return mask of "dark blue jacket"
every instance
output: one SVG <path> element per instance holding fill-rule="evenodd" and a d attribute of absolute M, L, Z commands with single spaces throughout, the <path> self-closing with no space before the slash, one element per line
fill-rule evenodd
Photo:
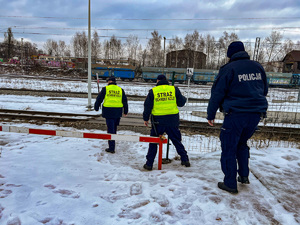
<path fill-rule="evenodd" d="M 124 114 L 128 114 L 128 107 L 127 98 L 123 89 L 122 90 L 122 98 L 123 108 L 119 108 L 107 107 L 102 106 L 102 117 L 110 119 L 114 119 L 122 117 L 122 112 L 124 108 Z M 98 95 L 95 103 L 94 106 L 95 111 L 98 111 L 100 107 L 100 106 L 104 99 L 106 94 L 106 87 L 103 87 L 99 94 Z M 116 83 L 110 83 L 109 85 L 113 84 L 116 85 Z"/>
<path fill-rule="evenodd" d="M 211 96 L 207 110 L 207 119 L 211 120 L 215 119 L 215 115 L 218 109 L 226 113 L 244 112 L 263 113 L 265 114 L 268 106 L 266 96 L 268 92 L 268 88 L 266 74 L 262 66 L 258 62 L 250 60 L 248 53 L 244 51 L 240 51 L 233 55 L 228 63 L 221 67 L 211 90 Z"/>
<path fill-rule="evenodd" d="M 158 116 L 153 116 L 155 122 L 162 126 L 171 126 L 178 127 L 179 125 L 179 113 L 177 114 Z M 152 108 L 153 110 L 154 99 L 153 90 L 151 89 L 148 94 L 144 103 L 144 107 L 143 118 L 144 121 L 148 121 L 151 114 Z M 186 98 L 181 94 L 180 90 L 176 87 L 175 88 L 175 93 L 177 106 L 180 107 L 184 106 L 186 102 Z M 163 85 L 169 85 L 169 82 L 165 80 L 162 80 L 158 82 L 156 86 Z"/>

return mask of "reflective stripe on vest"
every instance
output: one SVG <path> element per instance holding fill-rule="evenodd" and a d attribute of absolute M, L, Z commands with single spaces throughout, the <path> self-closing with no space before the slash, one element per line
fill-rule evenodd
<path fill-rule="evenodd" d="M 152 111 L 152 115 L 158 116 L 165 115 L 170 115 L 179 113 L 179 112 L 176 101 L 175 88 L 174 86 L 164 85 L 160 85 L 153 88 L 152 88 L 154 96 L 154 103 Z"/>
<path fill-rule="evenodd" d="M 103 106 L 106 107 L 121 108 L 123 107 L 122 98 L 122 89 L 116 85 L 111 84 L 111 85 L 106 86 L 106 94 L 104 100 Z"/>

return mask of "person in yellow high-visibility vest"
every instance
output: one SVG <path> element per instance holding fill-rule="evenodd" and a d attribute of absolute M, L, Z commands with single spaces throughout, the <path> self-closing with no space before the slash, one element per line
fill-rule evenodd
<path fill-rule="evenodd" d="M 190 166 L 189 158 L 185 149 L 181 141 L 181 133 L 179 129 L 179 112 L 178 107 L 184 106 L 186 102 L 186 98 L 183 96 L 178 88 L 173 86 L 170 86 L 168 81 L 166 79 L 165 75 L 159 75 L 157 78 L 157 85 L 150 90 L 144 103 L 144 110 L 143 115 L 144 125 L 148 127 L 148 122 L 151 115 L 152 119 L 152 127 L 150 135 L 153 136 L 157 136 L 161 135 L 166 132 L 169 137 L 174 145 L 178 153 L 181 157 L 181 164 L 187 167 L 191 167 Z M 155 157 L 157 153 L 157 144 L 150 143 L 148 151 L 146 158 L 147 160 L 144 166 L 145 170 L 152 170 Z"/>
<path fill-rule="evenodd" d="M 125 117 L 128 113 L 128 105 L 127 98 L 123 89 L 117 86 L 115 77 L 109 77 L 107 80 L 108 84 L 107 86 L 102 88 L 102 89 L 98 95 L 94 107 L 95 111 L 98 111 L 103 101 L 102 110 L 102 117 L 106 118 L 107 129 L 107 133 L 113 134 L 117 134 L 117 127 L 120 122 L 121 117 L 123 112 Z M 104 151 L 111 153 L 115 153 L 115 140 L 108 140 L 109 147 Z"/>

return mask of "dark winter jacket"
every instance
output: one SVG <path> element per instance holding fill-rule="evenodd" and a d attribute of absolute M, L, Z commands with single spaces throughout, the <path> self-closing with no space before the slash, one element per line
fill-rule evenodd
<path fill-rule="evenodd" d="M 177 114 L 158 116 L 153 116 L 155 122 L 160 125 L 163 126 L 175 126 L 173 127 L 179 126 L 179 113 Z M 144 103 L 144 107 L 143 118 L 144 122 L 149 120 L 154 103 L 154 99 L 153 90 L 151 89 L 148 94 Z M 175 88 L 176 102 L 178 107 L 180 107 L 184 106 L 186 102 L 186 98 L 181 94 L 180 90 L 176 87 Z M 165 80 L 162 80 L 158 82 L 156 86 L 163 85 L 169 85 L 169 82 Z"/>
<path fill-rule="evenodd" d="M 122 98 L 123 108 L 119 108 L 107 107 L 102 106 L 102 117 L 110 119 L 118 118 L 122 117 L 122 113 L 124 108 L 124 114 L 128 114 L 128 107 L 127 98 L 123 89 L 122 90 Z M 103 87 L 99 94 L 98 95 L 95 103 L 94 106 L 95 111 L 98 111 L 100 107 L 100 106 L 104 99 L 106 94 L 106 87 Z M 113 84 L 116 85 L 116 83 L 110 83 L 109 85 Z"/>
<path fill-rule="evenodd" d="M 232 55 L 230 62 L 221 67 L 211 90 L 211 96 L 207 110 L 207 119 L 211 120 L 215 119 L 215 115 L 218 108 L 225 113 L 245 112 L 262 113 L 266 113 L 268 105 L 266 98 L 268 92 L 268 88 L 266 74 L 262 66 L 258 62 L 250 60 L 249 54 L 243 50 Z"/>

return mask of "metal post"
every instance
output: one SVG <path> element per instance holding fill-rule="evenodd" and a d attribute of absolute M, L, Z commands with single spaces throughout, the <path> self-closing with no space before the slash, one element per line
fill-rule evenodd
<path fill-rule="evenodd" d="M 253 57 L 254 58 L 252 59 L 257 61 L 258 60 L 258 56 L 260 43 L 260 37 L 257 37 L 256 39 L 254 51 Z"/>
<path fill-rule="evenodd" d="M 175 80 L 175 71 L 173 71 L 172 78 L 172 86 L 174 86 Z"/>
<path fill-rule="evenodd" d="M 24 74 L 23 65 L 23 57 L 24 59 L 23 52 L 23 38 L 21 38 L 21 66 L 22 74 Z"/>
<path fill-rule="evenodd" d="M 163 144 L 161 139 L 159 142 L 159 151 L 158 166 L 158 170 L 161 170 L 162 164 L 162 150 Z"/>
<path fill-rule="evenodd" d="M 165 42 L 166 38 L 164 36 L 164 50 L 163 63 L 163 72 L 164 74 L 165 64 Z"/>
<path fill-rule="evenodd" d="M 91 91 L 91 25 L 90 8 L 90 0 L 89 1 L 88 18 L 88 105 L 87 107 L 89 111 L 92 109 L 91 102 L 91 96 L 92 98 Z"/>
<path fill-rule="evenodd" d="M 189 97 L 190 91 L 190 87 L 189 89 L 190 83 L 190 76 L 188 76 L 188 89 L 187 102 L 186 103 L 188 104 Z"/>

